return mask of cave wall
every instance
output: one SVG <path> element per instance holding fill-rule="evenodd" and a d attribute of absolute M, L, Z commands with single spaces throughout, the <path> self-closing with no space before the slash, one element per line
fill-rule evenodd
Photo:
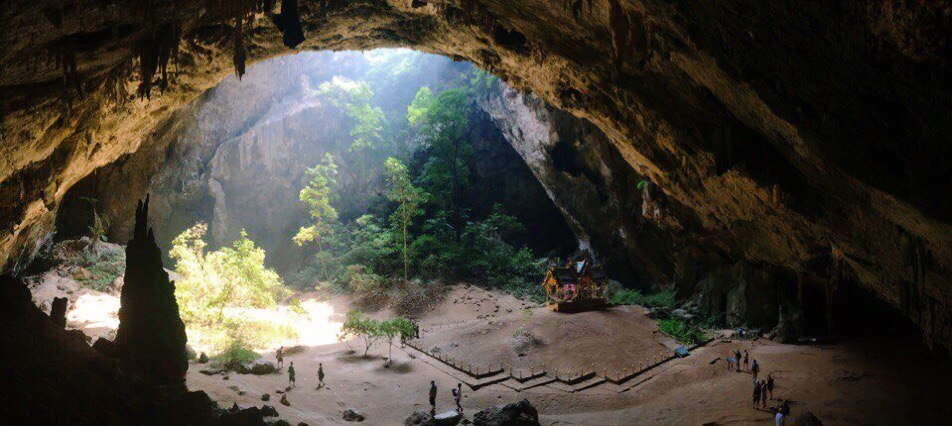
<path fill-rule="evenodd" d="M 362 0 L 302 3 L 302 18 L 307 39 L 298 49 L 333 49 L 407 46 L 466 59 L 601 129 L 623 160 L 689 216 L 679 221 L 700 224 L 692 237 L 736 257 L 806 272 L 822 268 L 823 259 L 840 257 L 850 281 L 871 290 L 919 324 L 932 342 L 952 342 L 952 316 L 949 151 L 950 130 L 949 45 L 943 36 L 952 16 L 948 2 L 846 2 L 840 3 L 659 0 L 555 1 Z M 8 271 L 20 269 L 51 230 L 56 207 L 68 189 L 93 170 L 135 150 L 165 117 L 234 70 L 231 48 L 233 21 L 205 11 L 205 1 L 160 2 L 147 15 L 131 9 L 126 2 L 64 1 L 63 13 L 50 15 L 41 2 L 12 0 L 0 12 L 0 67 L 0 135 L 4 141 L 0 153 L 0 259 Z M 145 16 L 177 25 L 184 37 L 166 89 L 153 91 L 149 100 L 110 95 L 120 86 L 127 94 L 138 85 L 133 56 L 143 37 Z M 250 62 L 284 52 L 279 31 L 261 13 L 245 26 L 244 49 Z M 43 63 L 47 52 L 62 60 Z"/>

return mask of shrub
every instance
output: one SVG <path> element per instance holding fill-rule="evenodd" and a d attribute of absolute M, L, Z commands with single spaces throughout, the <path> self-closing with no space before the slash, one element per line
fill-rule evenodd
<path fill-rule="evenodd" d="M 645 295 L 637 290 L 623 288 L 617 291 L 611 299 L 611 302 L 618 305 L 630 305 L 634 304 L 643 306 L 649 308 L 656 308 L 660 307 L 673 308 L 675 305 L 675 292 L 672 290 L 663 291 L 656 293 Z"/>
<path fill-rule="evenodd" d="M 238 371 L 243 365 L 258 359 L 262 356 L 247 347 L 247 343 L 234 339 L 217 355 L 211 359 L 212 364 L 219 367 L 234 371 Z"/>
<path fill-rule="evenodd" d="M 672 318 L 659 320 L 659 329 L 664 333 L 676 339 L 678 342 L 688 344 L 698 344 L 704 341 L 705 333 L 701 330 L 697 324 L 693 324 L 681 319 Z"/>
<path fill-rule="evenodd" d="M 121 250 L 96 250 L 86 247 L 81 256 L 80 263 L 89 273 L 88 277 L 77 279 L 77 281 L 81 286 L 98 291 L 105 291 L 108 287 L 115 279 L 124 274 L 125 268 L 125 253 Z"/>

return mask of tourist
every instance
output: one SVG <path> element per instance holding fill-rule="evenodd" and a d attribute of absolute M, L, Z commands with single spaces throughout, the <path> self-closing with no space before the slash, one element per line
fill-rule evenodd
<path fill-rule="evenodd" d="M 756 409 L 761 396 L 762 388 L 760 383 L 755 381 L 754 384 L 752 398 L 753 407 Z"/>
<path fill-rule="evenodd" d="M 283 346 L 280 346 L 276 352 L 276 356 L 278 368 L 279 369 L 283 368 L 284 364 L 283 365 L 284 357 L 284 351 Z"/>
<path fill-rule="evenodd" d="M 767 390 L 767 385 L 766 381 L 761 381 L 761 404 L 762 408 L 766 409 L 767 405 L 767 397 L 768 399 Z"/>
<path fill-rule="evenodd" d="M 736 366 L 736 371 L 741 371 L 740 367 L 740 363 L 742 359 L 741 353 L 739 349 L 735 351 L 735 357 L 737 365 Z"/>
<path fill-rule="evenodd" d="M 758 373 L 760 369 L 756 359 L 755 358 L 751 367 L 751 371 L 753 376 L 753 381 L 755 381 L 756 382 L 758 377 Z"/>
<path fill-rule="evenodd" d="M 435 406 L 437 391 L 437 386 L 435 385 L 435 381 L 431 381 L 431 385 L 429 393 L 429 400 L 431 407 L 431 414 L 435 415 Z"/>
<path fill-rule="evenodd" d="M 788 417 L 790 412 L 790 408 L 788 402 L 784 399 L 780 404 L 778 408 L 777 412 L 775 416 L 775 426 L 781 426 L 785 424 L 786 417 Z"/>
<path fill-rule="evenodd" d="M 453 397 L 456 404 L 458 413 L 461 414 L 463 413 L 463 410 L 461 406 L 461 395 L 462 391 L 461 387 L 461 383 L 458 383 L 458 386 L 452 390 Z"/>
<path fill-rule="evenodd" d="M 738 327 L 736 334 L 739 339 L 743 339 L 744 337 L 744 331 L 743 327 Z"/>
<path fill-rule="evenodd" d="M 774 399 L 773 398 L 774 380 L 772 376 L 772 374 L 768 373 L 767 380 L 767 391 L 768 389 L 770 399 Z"/>
<path fill-rule="evenodd" d="M 728 371 L 732 371 L 735 362 L 735 358 L 732 356 L 728 356 L 727 359 L 727 367 Z"/>
<path fill-rule="evenodd" d="M 289 364 L 288 370 L 289 384 L 289 388 L 293 388 L 295 385 L 295 371 L 293 361 Z"/>
<path fill-rule="evenodd" d="M 318 386 L 319 388 L 324 386 L 324 373 L 322 365 L 322 363 L 319 363 L 318 374 L 318 380 L 319 378 Z"/>
<path fill-rule="evenodd" d="M 744 353 L 743 361 L 744 363 L 744 369 L 746 370 L 748 369 L 749 359 L 749 355 L 747 350 L 745 348 Z"/>
<path fill-rule="evenodd" d="M 778 411 L 775 416 L 775 425 L 777 426 L 781 426 L 785 424 L 785 416 L 781 413 L 783 412 Z"/>

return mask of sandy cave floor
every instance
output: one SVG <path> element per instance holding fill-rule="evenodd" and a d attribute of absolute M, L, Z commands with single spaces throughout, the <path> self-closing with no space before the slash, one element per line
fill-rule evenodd
<path fill-rule="evenodd" d="M 527 398 L 539 411 L 543 425 L 716 424 L 770 424 L 772 413 L 750 407 L 751 375 L 726 371 L 724 359 L 732 349 L 746 349 L 777 382 L 776 396 L 791 399 L 793 417 L 809 410 L 827 424 L 939 424 L 952 416 L 952 393 L 946 389 L 952 378 L 950 363 L 930 354 L 912 339 L 880 336 L 857 338 L 831 345 L 785 345 L 766 340 L 746 341 L 716 340 L 685 358 L 664 362 L 620 386 L 606 383 L 573 393 L 550 384 L 518 392 L 499 383 L 473 390 L 464 385 L 463 409 L 468 418 L 487 406 Z M 281 418 L 293 424 L 343 424 L 342 411 L 350 407 L 368 416 L 364 424 L 399 424 L 416 409 L 428 410 L 427 393 L 430 380 L 435 380 L 439 388 L 437 411 L 453 409 L 450 391 L 462 375 L 416 349 L 393 347 L 394 365 L 384 369 L 385 343 L 372 348 L 368 358 L 359 357 L 358 342 L 336 342 L 331 338 L 350 305 L 346 297 L 338 297 L 312 302 L 320 314 L 312 323 L 300 323 L 312 331 L 304 334 L 305 351 L 286 356 L 286 363 L 295 362 L 297 386 L 287 392 L 290 408 L 279 404 L 280 391 L 288 385 L 286 373 L 261 376 L 233 374 L 208 376 L 199 372 L 205 366 L 192 363 L 187 376 L 188 388 L 204 390 L 223 407 L 269 404 L 277 408 Z M 630 367 L 653 357 L 667 358 L 676 343 L 660 333 L 641 307 L 631 306 L 580 314 L 557 314 L 502 293 L 464 285 L 450 287 L 442 301 L 419 320 L 424 332 L 414 345 L 429 352 L 438 347 L 443 355 L 478 365 L 501 364 L 518 368 L 561 370 L 563 375 L 573 365 L 595 365 L 603 371 Z M 108 294 L 75 289 L 66 281 L 52 280 L 31 287 L 39 306 L 57 294 L 72 298 L 68 326 L 102 336 L 112 324 L 113 312 L 90 312 L 94 305 L 106 310 L 116 309 Z M 538 341 L 527 345 L 512 336 L 519 326 L 527 328 Z M 317 389 L 317 363 L 324 363 L 327 387 Z M 523 309 L 531 308 L 532 317 L 526 322 Z M 267 351 L 265 359 L 274 360 L 274 351 Z M 264 393 L 270 394 L 270 402 L 260 401 Z"/>

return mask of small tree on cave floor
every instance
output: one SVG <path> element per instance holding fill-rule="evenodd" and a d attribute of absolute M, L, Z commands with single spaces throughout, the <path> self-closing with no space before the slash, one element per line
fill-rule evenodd
<path fill-rule="evenodd" d="M 89 197 L 80 197 L 80 200 L 87 203 L 92 207 L 93 213 L 93 222 L 88 228 L 91 240 L 90 248 L 95 253 L 98 248 L 98 243 L 104 240 L 104 236 L 109 225 L 109 221 L 107 217 L 99 214 L 96 205 L 100 202 L 97 199 Z"/>
<path fill-rule="evenodd" d="M 332 204 L 332 189 L 336 184 L 337 167 L 331 154 L 326 153 L 322 162 L 308 169 L 307 173 L 311 180 L 299 193 L 299 199 L 309 206 L 309 213 L 313 223 L 309 226 L 301 227 L 298 232 L 293 238 L 294 242 L 300 246 L 314 242 L 318 250 L 318 255 L 321 260 L 322 270 L 325 280 L 328 276 L 326 260 L 322 253 L 325 243 L 325 239 L 333 233 L 333 224 L 338 220 L 338 213 Z"/>
<path fill-rule="evenodd" d="M 380 328 L 381 334 L 387 338 L 388 344 L 388 364 L 392 364 L 392 354 L 393 340 L 400 335 L 401 340 L 405 336 L 411 336 L 413 333 L 413 324 L 406 317 L 398 316 L 388 321 L 384 321 L 379 324 Z"/>
<path fill-rule="evenodd" d="M 342 341 L 351 336 L 356 337 L 361 339 L 364 345 L 364 351 L 363 356 L 366 357 L 370 348 L 384 336 L 380 322 L 369 317 L 363 316 L 358 310 L 351 310 L 347 313 L 345 321 L 342 325 L 340 333 L 338 335 L 338 339 Z"/>
<path fill-rule="evenodd" d="M 412 222 L 413 218 L 423 213 L 421 206 L 427 195 L 419 188 L 413 185 L 406 166 L 395 158 L 389 157 L 385 163 L 385 178 L 387 190 L 386 196 L 391 201 L 399 204 L 391 216 L 391 222 L 402 231 L 404 274 L 404 286 L 408 286 L 409 279 L 408 252 L 408 228 Z"/>

